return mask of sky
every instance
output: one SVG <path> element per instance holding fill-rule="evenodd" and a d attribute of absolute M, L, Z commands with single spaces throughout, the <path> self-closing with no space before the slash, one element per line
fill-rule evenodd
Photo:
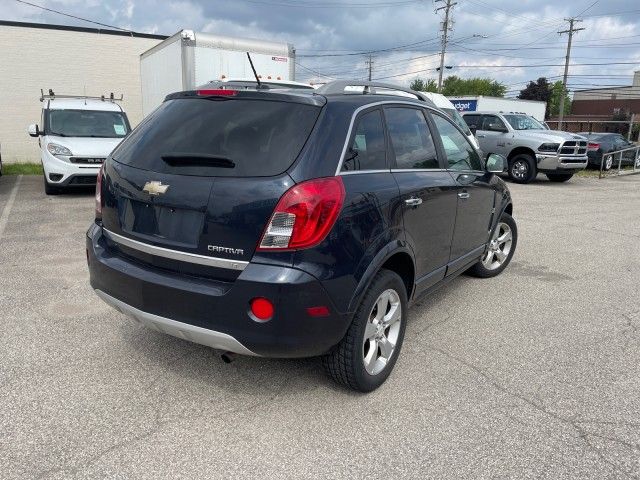
<path fill-rule="evenodd" d="M 366 61 L 372 52 L 372 79 L 408 85 L 416 77 L 437 79 L 443 11 L 435 12 L 446 0 L 192 0 L 170 1 L 128 0 L 29 0 L 33 4 L 120 28 L 141 32 L 170 35 L 181 29 L 244 37 L 288 42 L 295 46 L 297 54 L 296 79 L 302 81 L 329 81 L 333 79 L 365 79 L 368 73 Z M 568 28 L 565 18 L 576 17 L 583 20 L 575 26 L 586 29 L 574 34 L 568 90 L 631 84 L 634 70 L 640 70 L 640 0 L 518 0 L 457 0 L 451 11 L 453 22 L 445 60 L 445 76 L 456 75 L 465 78 L 480 76 L 495 79 L 507 86 L 507 96 L 515 96 L 529 81 L 544 76 L 554 81 L 562 78 L 568 36 L 557 33 Z M 96 25 L 12 0 L 0 0 L 0 19 L 54 24 L 92 26 Z"/>

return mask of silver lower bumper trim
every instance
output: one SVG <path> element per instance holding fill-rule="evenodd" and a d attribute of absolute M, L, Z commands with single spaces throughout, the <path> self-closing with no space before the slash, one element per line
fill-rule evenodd
<path fill-rule="evenodd" d="M 244 355 L 259 356 L 247 348 L 232 336 L 224 333 L 195 326 L 170 319 L 142 311 L 123 302 L 113 297 L 98 289 L 95 289 L 96 294 L 109 305 L 118 311 L 132 318 L 145 326 L 160 332 L 219 350 L 232 352 Z"/>

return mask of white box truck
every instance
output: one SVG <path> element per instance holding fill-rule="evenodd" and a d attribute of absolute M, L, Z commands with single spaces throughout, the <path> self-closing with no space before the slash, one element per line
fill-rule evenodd
<path fill-rule="evenodd" d="M 456 96 L 458 97 L 449 96 L 448 98 L 459 112 L 470 112 L 475 111 L 511 113 L 523 113 L 531 116 L 542 122 L 545 122 L 546 103 L 541 101 L 511 99 L 498 97 L 480 96 Z"/>
<path fill-rule="evenodd" d="M 215 35 L 207 33 L 197 33 L 190 30 L 181 30 L 140 55 L 140 62 L 143 116 L 147 115 L 161 104 L 167 94 L 179 91 L 189 90 L 212 81 L 228 78 L 254 78 L 246 53 L 249 52 L 257 72 L 262 79 L 287 80 L 295 80 L 295 50 L 292 44 Z"/>

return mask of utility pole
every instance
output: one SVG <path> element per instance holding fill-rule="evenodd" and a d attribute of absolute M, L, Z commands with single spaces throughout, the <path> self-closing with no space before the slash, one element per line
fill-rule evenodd
<path fill-rule="evenodd" d="M 438 92 L 442 92 L 442 82 L 443 76 L 445 55 L 448 39 L 448 33 L 451 29 L 450 22 L 450 9 L 458 3 L 453 2 L 450 0 L 435 0 L 438 1 L 442 1 L 446 2 L 445 5 L 436 9 L 436 13 L 444 9 L 445 13 L 444 21 L 442 23 L 442 46 L 440 58 L 440 62 L 438 82 Z"/>
<path fill-rule="evenodd" d="M 570 58 L 573 34 L 584 29 L 586 28 L 575 28 L 575 24 L 583 21 L 575 18 L 565 18 L 565 21 L 569 21 L 569 28 L 570 29 L 558 32 L 561 35 L 567 32 L 568 36 L 568 40 L 562 87 L 561 97 L 559 100 L 559 109 L 558 130 L 562 130 L 564 113 L 564 108 L 567 91 L 567 81 Z"/>
<path fill-rule="evenodd" d="M 368 55 L 368 59 L 365 63 L 367 64 L 368 68 L 368 80 L 370 81 L 372 80 L 372 76 L 373 58 L 372 54 L 370 54 Z"/>

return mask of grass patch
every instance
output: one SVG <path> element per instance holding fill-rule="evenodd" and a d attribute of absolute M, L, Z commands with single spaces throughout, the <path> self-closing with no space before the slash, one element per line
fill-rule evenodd
<path fill-rule="evenodd" d="M 42 175 L 43 173 L 42 165 L 38 163 L 14 163 L 10 164 L 3 164 L 2 169 L 3 175 Z"/>

